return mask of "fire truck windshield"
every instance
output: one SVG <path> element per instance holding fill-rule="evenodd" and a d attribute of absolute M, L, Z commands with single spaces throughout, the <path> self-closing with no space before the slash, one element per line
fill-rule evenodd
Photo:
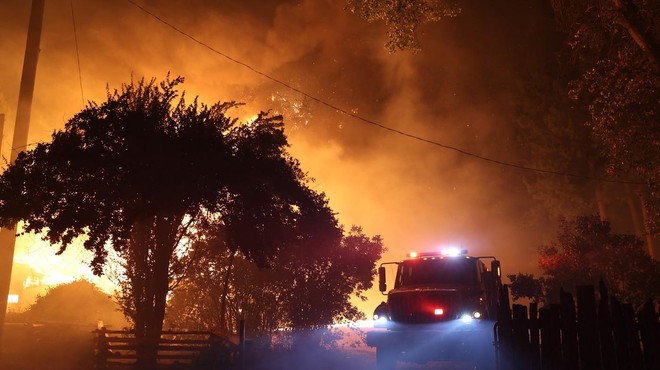
<path fill-rule="evenodd" d="M 453 258 L 417 259 L 404 261 L 400 266 L 400 270 L 397 283 L 397 287 L 416 285 L 457 284 L 473 284 L 477 283 L 478 276 L 477 269 L 477 261 L 473 258 Z"/>

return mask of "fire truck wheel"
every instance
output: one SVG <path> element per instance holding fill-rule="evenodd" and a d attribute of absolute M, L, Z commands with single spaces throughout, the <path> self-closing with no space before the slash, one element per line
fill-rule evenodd
<path fill-rule="evenodd" d="M 396 370 L 397 352 L 392 349 L 385 346 L 379 346 L 376 351 L 376 355 L 377 369 L 380 370 Z"/>

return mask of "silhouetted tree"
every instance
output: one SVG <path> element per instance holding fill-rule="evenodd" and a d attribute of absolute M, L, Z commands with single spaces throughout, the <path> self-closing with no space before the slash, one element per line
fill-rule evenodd
<path fill-rule="evenodd" d="M 510 279 L 510 283 L 509 287 L 513 298 L 515 300 L 522 298 L 528 298 L 535 302 L 544 301 L 545 299 L 544 293 L 545 279 L 543 278 L 537 278 L 532 274 L 518 273 L 520 274 L 511 274 L 506 276 Z"/>
<path fill-rule="evenodd" d="M 631 174 L 642 180 L 647 186 L 643 193 L 648 213 L 646 220 L 650 232 L 657 233 L 660 229 L 660 131 L 658 127 L 660 106 L 660 35 L 657 23 L 660 8 L 653 2 L 634 0 L 604 0 L 600 1 L 578 0 L 551 0 L 556 16 L 558 26 L 567 34 L 566 43 L 568 47 L 563 59 L 565 67 L 572 70 L 574 74 L 570 95 L 588 107 L 590 115 L 588 125 L 601 142 L 609 161 L 611 171 Z"/>
<path fill-rule="evenodd" d="M 191 242 L 202 237 L 201 231 L 214 231 L 206 225 L 224 225 L 223 240 L 233 253 L 238 251 L 262 267 L 279 251 L 300 244 L 312 246 L 311 241 L 331 243 L 341 236 L 341 231 L 324 195 L 308 189 L 307 180 L 296 160 L 286 153 L 287 141 L 280 118 L 261 114 L 252 122 L 241 124 L 225 114 L 237 103 L 218 103 L 210 107 L 197 102 L 187 105 L 176 89 L 183 78 L 159 82 L 143 80 L 123 85 L 120 91 L 109 92 L 107 101 L 100 105 L 92 103 L 66 123 L 64 130 L 55 132 L 50 143 L 42 143 L 22 154 L 0 177 L 0 225 L 7 226 L 22 221 L 27 232 L 41 232 L 52 244 L 60 244 L 60 253 L 78 236 L 85 236 L 84 247 L 95 253 L 91 264 L 97 274 L 101 273 L 109 248 L 113 248 L 124 261 L 124 290 L 120 298 L 124 310 L 133 321 L 137 337 L 144 339 L 145 346 L 140 348 L 138 368 L 149 369 L 155 365 L 156 343 L 162 328 L 167 295 L 173 283 L 172 277 L 180 277 L 186 268 L 178 260 Z"/>
<path fill-rule="evenodd" d="M 538 298 L 538 288 L 542 289 L 542 298 L 553 302 L 558 300 L 560 287 L 571 292 L 577 285 L 596 285 L 602 279 L 613 294 L 622 300 L 628 301 L 636 305 L 641 305 L 648 299 L 657 300 L 660 296 L 660 264 L 645 253 L 642 241 L 633 235 L 612 234 L 609 222 L 600 220 L 598 216 L 579 216 L 574 219 L 561 221 L 556 240 L 539 248 L 539 264 L 543 275 L 540 279 L 526 274 L 508 275 L 512 282 L 512 294 L 516 297 Z"/>
<path fill-rule="evenodd" d="M 596 177 L 605 177 L 605 160 L 598 150 L 598 146 L 584 122 L 586 113 L 567 97 L 565 89 L 558 76 L 553 76 L 551 72 L 543 71 L 528 77 L 517 84 L 516 113 L 515 117 L 517 145 L 521 153 L 525 153 L 526 164 L 531 167 L 552 170 L 557 172 Z M 606 218 L 604 203 L 605 183 L 576 177 L 564 176 L 555 176 L 531 172 L 523 174 L 523 180 L 535 206 L 534 210 L 544 218 L 541 222 L 555 221 L 563 215 L 574 216 L 598 212 Z"/>
<path fill-rule="evenodd" d="M 169 301 L 166 316 L 166 325 L 173 328 L 191 330 L 211 330 L 215 332 L 230 333 L 236 331 L 239 318 L 244 317 L 249 324 L 248 329 L 252 332 L 268 332 L 278 328 L 280 315 L 276 300 L 276 293 L 272 288 L 272 282 L 277 278 L 276 269 L 277 264 L 273 262 L 270 268 L 260 268 L 249 260 L 241 253 L 236 253 L 222 245 L 221 249 L 203 240 L 194 244 L 190 252 L 183 260 L 193 260 L 185 277 L 173 292 Z M 245 307 L 249 307 L 244 316 L 238 310 Z"/>
<path fill-rule="evenodd" d="M 359 227 L 354 227 L 342 240 L 333 245 L 329 244 L 310 252 L 300 249 L 278 257 L 278 262 L 281 267 L 276 284 L 281 295 L 280 300 L 282 307 L 284 324 L 297 329 L 310 329 L 324 326 L 334 322 L 351 321 L 362 318 L 360 311 L 350 303 L 351 296 L 361 297 L 362 293 L 371 287 L 376 270 L 376 264 L 384 250 L 380 237 L 367 237 Z"/>
<path fill-rule="evenodd" d="M 372 285 L 376 264 L 384 249 L 380 237 L 367 237 L 359 227 L 353 227 L 341 240 L 314 248 L 290 248 L 276 257 L 267 269 L 259 269 L 240 254 L 232 258 L 229 250 L 222 254 L 211 252 L 207 243 L 197 243 L 190 256 L 202 262 L 194 265 L 179 289 L 174 291 L 168 311 L 167 322 L 176 327 L 193 328 L 212 328 L 221 325 L 221 301 L 225 285 L 228 284 L 228 310 L 230 321 L 234 324 L 243 317 L 251 330 L 263 333 L 271 332 L 278 328 L 311 329 L 325 326 L 337 322 L 361 319 L 363 314 L 351 303 L 351 297 L 358 297 Z M 228 281 L 224 278 L 230 264 L 234 264 L 234 273 Z"/>

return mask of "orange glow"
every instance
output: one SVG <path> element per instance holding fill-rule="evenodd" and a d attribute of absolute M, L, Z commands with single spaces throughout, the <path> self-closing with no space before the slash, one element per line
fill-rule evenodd
<path fill-rule="evenodd" d="M 83 248 L 81 241 L 75 241 L 62 255 L 56 255 L 57 247 L 43 241 L 39 235 L 25 234 L 18 237 L 14 257 L 14 268 L 12 272 L 12 282 L 9 294 L 21 295 L 21 308 L 27 308 L 36 296 L 45 294 L 48 288 L 82 279 L 89 281 L 106 293 L 110 294 L 116 290 L 116 285 L 106 277 L 95 276 L 88 264 L 92 257 L 91 253 Z"/>
<path fill-rule="evenodd" d="M 227 112 L 241 122 L 250 122 L 260 110 L 283 114 L 292 155 L 299 160 L 303 171 L 315 179 L 311 188 L 325 193 L 342 226 L 361 225 L 367 235 L 381 235 L 388 250 L 381 262 L 400 261 L 411 246 L 428 251 L 437 246 L 437 240 L 455 240 L 455 245 L 469 245 L 474 255 L 497 255 L 506 273 L 539 271 L 533 254 L 540 236 L 555 230 L 544 227 L 522 229 L 512 220 L 532 208 L 517 191 L 518 177 L 509 178 L 508 172 L 396 135 L 390 135 L 304 97 L 240 65 L 227 60 L 121 2 L 75 2 L 76 26 L 79 30 L 79 62 L 74 47 L 70 7 L 51 4 L 46 8 L 28 143 L 50 141 L 50 134 L 83 108 L 82 98 L 102 103 L 107 97 L 106 85 L 111 91 L 134 78 L 164 78 L 167 71 L 187 78 L 182 87 L 189 101 L 199 95 L 200 102 L 237 101 L 247 104 Z M 480 68 L 494 72 L 489 83 L 510 80 L 508 67 L 521 58 L 513 53 L 499 53 L 495 59 L 477 38 L 466 44 L 460 28 L 429 27 L 423 53 L 390 53 L 383 48 L 383 33 L 345 11 L 343 2 L 303 0 L 294 5 L 286 1 L 251 12 L 249 2 L 233 2 L 231 13 L 221 6 L 195 6 L 219 2 L 161 2 L 150 8 L 202 41 L 251 66 L 351 112 L 433 140 L 479 150 L 497 157 L 499 145 L 514 132 L 508 123 L 515 112 L 509 103 L 513 89 L 506 88 L 491 96 L 488 89 L 479 88 L 483 83 Z M 87 265 L 89 255 L 80 247 L 55 256 L 56 247 L 40 241 L 39 236 L 24 235 L 17 242 L 15 262 L 29 265 L 34 274 L 13 275 L 18 290 L 45 286 L 86 278 L 110 292 L 114 287 L 110 281 L 93 276 Z M 4 19 L 0 68 L 0 113 L 6 114 L 1 157 L 8 159 L 23 60 L 29 7 L 25 1 L 0 1 L 0 18 Z M 368 316 L 383 298 L 376 282 L 366 294 L 367 302 L 356 296 L 353 303 Z"/>

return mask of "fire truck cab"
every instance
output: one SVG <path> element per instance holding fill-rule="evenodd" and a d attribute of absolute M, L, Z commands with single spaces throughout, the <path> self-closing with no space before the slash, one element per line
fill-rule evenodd
<path fill-rule="evenodd" d="M 469 257 L 466 250 L 452 250 L 439 253 L 410 253 L 404 261 L 383 263 L 379 268 L 379 290 L 387 296 L 387 301 L 380 304 L 376 309 L 373 316 L 375 329 L 367 333 L 367 345 L 376 348 L 378 370 L 394 370 L 398 360 L 422 363 L 429 361 L 454 361 L 467 362 L 481 370 L 495 368 L 495 353 L 493 343 L 493 329 L 496 318 L 501 280 L 500 262 L 493 256 Z M 396 265 L 396 276 L 393 289 L 387 292 L 386 265 Z M 484 260 L 490 260 L 490 269 L 485 265 Z"/>

